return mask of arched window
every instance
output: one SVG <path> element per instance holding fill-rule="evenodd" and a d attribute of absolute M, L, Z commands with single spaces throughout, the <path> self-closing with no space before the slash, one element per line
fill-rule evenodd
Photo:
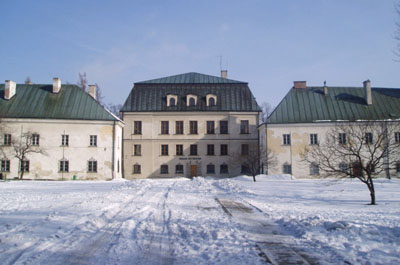
<path fill-rule="evenodd" d="M 171 97 L 169 100 L 169 106 L 176 106 L 176 102 L 175 98 Z"/>
<path fill-rule="evenodd" d="M 215 99 L 214 98 L 210 98 L 209 101 L 209 106 L 215 106 Z"/>
<path fill-rule="evenodd" d="M 189 106 L 195 106 L 196 104 L 195 105 L 195 100 L 193 97 L 189 99 Z"/>

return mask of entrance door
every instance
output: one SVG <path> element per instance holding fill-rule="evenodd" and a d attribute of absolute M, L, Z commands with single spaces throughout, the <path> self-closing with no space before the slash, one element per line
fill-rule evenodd
<path fill-rule="evenodd" d="M 362 169 L 360 163 L 356 162 L 352 164 L 353 175 L 356 177 L 358 177 L 362 176 L 362 172 L 363 174 Z"/>
<path fill-rule="evenodd" d="M 198 166 L 196 165 L 190 165 L 190 175 L 191 177 L 195 177 L 198 176 Z"/>

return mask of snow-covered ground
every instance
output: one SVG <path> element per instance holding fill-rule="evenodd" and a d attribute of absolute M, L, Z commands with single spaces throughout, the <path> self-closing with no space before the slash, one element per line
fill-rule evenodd
<path fill-rule="evenodd" d="M 400 264 L 400 180 L 376 180 L 377 206 L 369 206 L 369 194 L 365 185 L 356 180 L 336 182 L 327 180 L 292 180 L 285 176 L 259 176 L 254 184 L 249 177 L 215 180 L 207 178 L 185 179 L 96 182 L 84 181 L 47 182 L 41 181 L 22 181 L 0 182 L 0 264 L 265 264 L 248 229 L 252 224 L 246 225 L 225 213 L 216 198 L 227 198 L 255 206 L 263 212 L 262 217 L 275 224 L 297 245 L 302 247 L 320 259 L 320 264 Z"/>

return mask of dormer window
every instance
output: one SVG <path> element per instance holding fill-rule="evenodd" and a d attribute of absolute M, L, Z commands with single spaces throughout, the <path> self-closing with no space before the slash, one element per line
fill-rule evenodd
<path fill-rule="evenodd" d="M 172 107 L 176 106 L 178 98 L 178 96 L 176 95 L 167 95 L 167 105 L 168 107 Z"/>
<path fill-rule="evenodd" d="M 217 96 L 212 94 L 208 94 L 206 97 L 207 105 L 209 107 L 216 106 L 217 102 Z"/>
<path fill-rule="evenodd" d="M 187 106 L 196 106 L 197 104 L 197 96 L 192 94 L 188 94 L 190 95 L 187 95 Z"/>

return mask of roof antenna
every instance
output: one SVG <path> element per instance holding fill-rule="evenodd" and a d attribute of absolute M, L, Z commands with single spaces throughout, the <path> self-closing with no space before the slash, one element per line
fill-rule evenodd
<path fill-rule="evenodd" d="M 222 63 L 223 57 L 224 56 L 220 55 L 216 57 L 220 58 L 219 59 L 220 72 L 222 69 Z"/>

